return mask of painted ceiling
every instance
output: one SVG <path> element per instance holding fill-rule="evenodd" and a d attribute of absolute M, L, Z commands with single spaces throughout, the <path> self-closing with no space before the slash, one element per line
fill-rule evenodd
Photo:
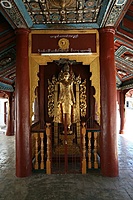
<path fill-rule="evenodd" d="M 133 0 L 0 0 L 0 91 L 14 91 L 15 81 L 16 57 L 16 41 L 15 28 L 27 28 L 36 30 L 43 29 L 94 29 L 92 28 L 98 29 L 102 27 L 109 26 L 114 26 L 116 30 L 115 38 L 114 39 L 115 53 L 116 73 L 117 87 L 123 88 L 133 88 Z"/>

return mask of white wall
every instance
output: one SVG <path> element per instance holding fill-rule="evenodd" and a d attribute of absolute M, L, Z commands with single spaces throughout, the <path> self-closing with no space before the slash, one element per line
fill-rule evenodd
<path fill-rule="evenodd" d="M 125 104 L 125 106 L 129 108 L 133 108 L 133 97 L 126 97 Z"/>
<path fill-rule="evenodd" d="M 0 126 L 4 126 L 5 125 L 4 120 L 4 102 L 8 100 L 6 99 L 1 99 L 0 97 Z"/>

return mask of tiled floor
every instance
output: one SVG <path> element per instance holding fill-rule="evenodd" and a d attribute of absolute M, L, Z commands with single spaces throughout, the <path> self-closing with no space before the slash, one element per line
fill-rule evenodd
<path fill-rule="evenodd" d="M 25 178 L 17 178 L 15 175 L 15 140 L 14 136 L 6 136 L 2 133 L 0 133 L 0 200 L 129 200 L 133 199 L 133 141 L 129 140 L 120 134 L 118 137 L 119 163 L 119 177 L 114 178 L 102 177 L 99 172 L 92 172 L 85 175 L 78 174 L 76 175 L 68 174 L 70 175 L 59 175 L 33 174 L 32 176 Z"/>

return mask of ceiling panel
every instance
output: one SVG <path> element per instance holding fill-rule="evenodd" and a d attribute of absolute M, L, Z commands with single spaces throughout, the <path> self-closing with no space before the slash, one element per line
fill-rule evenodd
<path fill-rule="evenodd" d="M 5 0 L 0 0 L 0 65 L 0 88 L 6 89 L 12 91 L 14 88 L 16 64 L 16 41 L 15 28 L 43 29 L 88 29 L 99 28 L 107 26 L 115 26 L 116 32 L 114 42 L 115 51 L 116 71 L 116 75 L 117 87 L 122 87 L 126 85 L 128 87 L 132 85 L 133 81 L 133 25 L 133 0 L 66 0 Z"/>
<path fill-rule="evenodd" d="M 13 91 L 13 86 L 15 79 L 16 60 L 16 36 L 13 29 L 1 14 L 0 15 L 0 89 L 2 90 Z M 14 75 L 10 75 L 14 73 Z"/>

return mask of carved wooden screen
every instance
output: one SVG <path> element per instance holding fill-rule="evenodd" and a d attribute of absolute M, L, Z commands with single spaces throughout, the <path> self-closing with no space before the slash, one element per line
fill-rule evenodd
<path fill-rule="evenodd" d="M 82 83 L 85 79 L 86 81 L 86 97 L 87 97 L 86 101 L 87 105 L 86 112 L 86 116 L 81 116 L 81 121 L 86 121 L 92 114 L 92 112 L 90 108 L 90 102 L 94 100 L 92 99 L 93 95 L 91 91 L 92 90 L 91 86 L 90 75 L 91 77 L 90 68 L 89 66 L 82 65 L 82 63 L 78 64 L 76 64 L 71 66 L 74 73 L 77 78 L 80 75 Z M 53 75 L 55 75 L 55 77 L 58 77 L 59 72 L 60 73 L 62 66 L 60 66 L 55 63 L 48 63 L 48 65 L 46 66 L 44 66 L 44 96 L 45 100 L 44 111 L 44 117 L 45 117 L 44 121 L 47 122 L 51 122 L 53 121 L 53 117 L 49 117 L 48 112 L 48 79 L 51 80 L 52 80 Z M 74 87 L 74 91 L 76 96 L 76 87 Z"/>

